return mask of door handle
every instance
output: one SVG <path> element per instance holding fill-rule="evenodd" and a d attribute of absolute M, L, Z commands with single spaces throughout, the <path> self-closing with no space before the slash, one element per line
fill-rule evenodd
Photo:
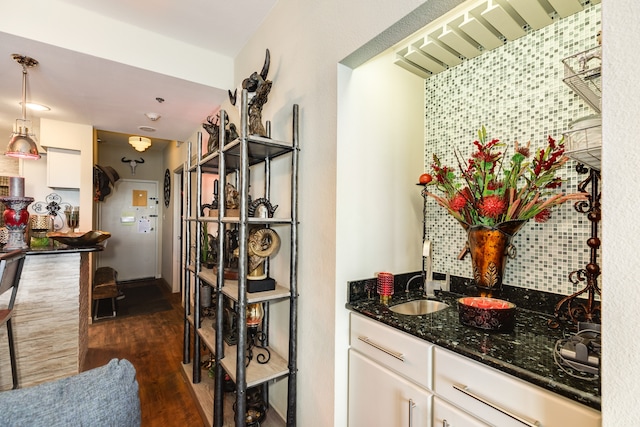
<path fill-rule="evenodd" d="M 411 399 L 409 399 L 408 404 L 408 427 L 413 427 L 413 420 L 412 416 L 413 414 L 413 407 L 414 409 L 416 405 L 415 402 Z"/>

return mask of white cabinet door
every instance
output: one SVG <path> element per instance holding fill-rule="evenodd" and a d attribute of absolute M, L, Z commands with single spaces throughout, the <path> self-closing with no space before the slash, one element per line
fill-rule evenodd
<path fill-rule="evenodd" d="M 460 409 L 435 396 L 433 406 L 433 427 L 490 427 L 489 425 L 481 421 Z"/>
<path fill-rule="evenodd" d="M 349 349 L 349 427 L 430 427 L 432 394 L 421 388 L 352 349 Z"/>
<path fill-rule="evenodd" d="M 47 186 L 53 188 L 80 188 L 81 166 L 81 152 L 76 150 L 70 150 L 53 148 L 49 148 L 47 152 Z"/>

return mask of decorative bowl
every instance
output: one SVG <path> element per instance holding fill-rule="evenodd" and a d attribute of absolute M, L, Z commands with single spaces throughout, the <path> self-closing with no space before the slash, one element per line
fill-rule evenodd
<path fill-rule="evenodd" d="M 458 300 L 459 320 L 461 324 L 489 331 L 504 332 L 508 332 L 512 331 L 515 323 L 516 305 L 510 302 L 494 298 L 478 297 L 463 297 Z"/>
<path fill-rule="evenodd" d="M 70 233 L 54 232 L 49 232 L 46 236 L 60 243 L 73 247 L 81 247 L 94 246 L 102 242 L 112 236 L 109 232 L 96 230 L 92 230 L 87 232 Z"/>

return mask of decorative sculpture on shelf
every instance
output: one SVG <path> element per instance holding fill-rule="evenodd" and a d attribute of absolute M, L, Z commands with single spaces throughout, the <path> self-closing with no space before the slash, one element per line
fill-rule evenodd
<path fill-rule="evenodd" d="M 202 124 L 202 127 L 206 130 L 209 135 L 207 146 L 207 154 L 212 152 L 218 148 L 219 135 L 220 129 L 219 121 L 220 121 L 219 114 L 214 117 L 208 116 L 205 123 Z"/>
<path fill-rule="evenodd" d="M 262 109 L 268 100 L 268 96 L 272 86 L 272 82 L 267 79 L 270 63 L 270 50 L 266 49 L 265 61 L 262 69 L 260 73 L 254 72 L 247 78 L 242 81 L 242 88 L 247 90 L 252 96 L 248 103 L 249 129 L 249 134 L 270 137 L 262 122 Z M 232 93 L 229 89 L 229 98 L 232 105 L 236 105 L 237 99 L 237 89 Z"/>
<path fill-rule="evenodd" d="M 251 217 L 268 218 L 272 218 L 278 205 L 273 206 L 268 199 L 264 198 L 259 198 L 254 201 L 250 201 L 248 208 L 248 216 Z"/>
<path fill-rule="evenodd" d="M 269 277 L 264 266 L 266 259 L 277 252 L 280 246 L 280 239 L 277 233 L 273 229 L 258 226 L 251 229 L 249 232 L 247 248 L 248 263 L 247 274 L 247 292 L 251 293 L 271 290 L 275 289 L 275 280 Z M 239 246 L 233 250 L 233 254 L 237 259 L 239 256 Z"/>
<path fill-rule="evenodd" d="M 228 209 L 238 209 L 240 202 L 239 198 L 239 194 L 235 186 L 231 184 L 227 183 L 225 187 L 225 207 Z"/>
<path fill-rule="evenodd" d="M 262 123 L 262 109 L 268 99 L 268 95 L 272 86 L 272 81 L 261 81 L 256 92 L 254 97 L 249 101 L 248 106 L 249 128 L 249 133 L 255 135 L 269 137 L 263 124 Z"/>
<path fill-rule="evenodd" d="M 206 120 L 202 125 L 209 135 L 207 146 L 207 154 L 210 154 L 219 148 L 218 146 L 220 134 L 220 117 L 218 113 L 215 117 L 208 116 Z M 224 129 L 226 141 L 232 141 L 239 137 L 234 123 L 229 123 L 228 117 L 225 117 L 225 125 Z"/>
<path fill-rule="evenodd" d="M 248 245 L 248 280 L 259 280 L 266 279 L 267 275 L 264 269 L 264 264 L 265 260 L 279 249 L 280 245 L 280 239 L 278 235 L 273 229 L 267 228 L 254 228 L 249 232 Z"/>

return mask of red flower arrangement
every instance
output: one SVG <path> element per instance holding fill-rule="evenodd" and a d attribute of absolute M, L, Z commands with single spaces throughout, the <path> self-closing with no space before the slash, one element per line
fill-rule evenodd
<path fill-rule="evenodd" d="M 425 186 L 424 194 L 433 198 L 459 221 L 471 225 L 493 226 L 500 223 L 513 220 L 528 220 L 534 218 L 536 222 L 546 222 L 550 217 L 552 209 L 570 200 L 581 200 L 586 198 L 586 193 L 560 194 L 556 192 L 564 180 L 557 176 L 558 170 L 569 160 L 564 154 L 564 138 L 557 142 L 550 135 L 546 147 L 535 152 L 532 160 L 528 162 L 530 155 L 530 142 L 524 147 L 515 142 L 514 153 L 506 165 L 506 145 L 497 139 L 488 140 L 484 125 L 478 132 L 478 140 L 472 142 L 477 149 L 465 163 L 458 152 L 455 153 L 461 175 L 457 177 L 452 168 L 442 165 L 440 160 L 434 153 L 432 167 L 435 178 Z M 442 192 L 445 196 L 439 196 L 428 190 L 431 186 Z"/>

